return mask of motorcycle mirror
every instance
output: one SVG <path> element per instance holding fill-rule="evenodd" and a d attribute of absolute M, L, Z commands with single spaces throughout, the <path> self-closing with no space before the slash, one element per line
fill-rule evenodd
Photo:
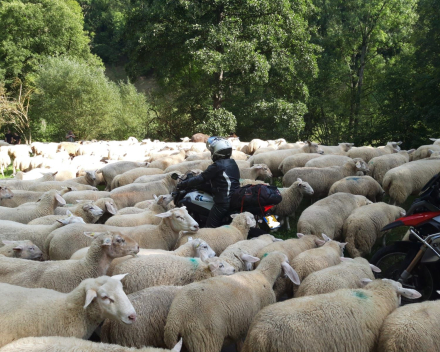
<path fill-rule="evenodd" d="M 172 179 L 174 180 L 178 180 L 179 176 L 177 173 L 173 173 L 171 176 Z"/>

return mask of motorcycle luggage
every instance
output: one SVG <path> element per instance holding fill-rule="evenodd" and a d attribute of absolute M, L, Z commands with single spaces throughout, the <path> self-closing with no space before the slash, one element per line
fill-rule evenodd
<path fill-rule="evenodd" d="M 241 187 L 232 195 L 230 205 L 231 209 L 238 210 L 241 212 L 249 208 L 254 208 L 258 206 L 263 213 L 263 206 L 275 205 L 281 203 L 282 197 L 277 187 L 258 184 L 256 185 L 248 185 Z"/>

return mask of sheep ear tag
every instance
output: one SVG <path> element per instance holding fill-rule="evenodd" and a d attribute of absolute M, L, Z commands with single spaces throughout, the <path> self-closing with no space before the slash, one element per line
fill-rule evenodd
<path fill-rule="evenodd" d="M 85 309 L 93 300 L 93 299 L 97 297 L 97 292 L 95 290 L 89 289 L 88 291 L 87 289 L 85 304 L 83 308 Z"/>

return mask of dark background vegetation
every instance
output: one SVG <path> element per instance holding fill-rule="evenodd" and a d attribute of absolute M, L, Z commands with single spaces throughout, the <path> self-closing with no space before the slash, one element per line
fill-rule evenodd
<path fill-rule="evenodd" d="M 7 126 L 18 130 L 27 140 L 60 141 L 70 129 L 81 139 L 123 139 L 130 136 L 173 140 L 199 132 L 225 135 L 234 132 L 244 140 L 255 138 L 272 139 L 283 137 L 290 141 L 308 138 L 329 145 L 339 142 L 379 145 L 389 140 L 402 140 L 406 149 L 428 143 L 427 137 L 439 137 L 440 87 L 440 0 L 257 0 L 41 0 L 1 0 L 0 5 L 0 121 L 2 133 Z"/>

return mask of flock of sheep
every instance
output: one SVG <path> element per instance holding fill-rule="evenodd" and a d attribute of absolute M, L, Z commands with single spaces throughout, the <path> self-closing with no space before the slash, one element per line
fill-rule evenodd
<path fill-rule="evenodd" d="M 164 351 L 219 352 L 225 346 L 235 343 L 238 350 L 246 352 L 315 351 L 381 351 L 440 351 L 440 301 L 416 303 L 399 308 L 401 296 L 416 300 L 421 294 L 391 280 L 375 280 L 373 272 L 381 270 L 361 257 L 371 252 L 383 226 L 405 214 L 399 204 L 418 192 L 440 169 L 440 140 L 414 150 L 400 151 L 400 142 L 390 142 L 379 148 L 355 147 L 350 143 L 341 143 L 337 146 L 324 146 L 309 142 L 288 143 L 283 139 L 273 141 L 253 140 L 247 143 L 231 138 L 234 148 L 233 156 L 240 169 L 242 185 L 262 183 L 274 177 L 282 177 L 282 202 L 273 208 L 273 214 L 290 226 L 288 219 L 295 215 L 302 200 L 310 205 L 299 216 L 297 238 L 282 240 L 268 234 L 247 240 L 249 229 L 257 225 L 254 216 L 248 212 L 232 215 L 232 224 L 213 229 L 201 228 L 184 207 L 175 207 L 171 194 L 177 184 L 170 174 L 201 173 L 212 161 L 201 134 L 177 143 L 143 140 L 46 143 L 13 146 L 0 141 L 0 164 L 2 171 L 13 164 L 14 178 L 0 180 L 0 351 Z M 380 201 L 389 194 L 392 205 Z M 343 257 L 344 247 L 352 258 Z M 98 191 L 97 185 L 105 185 L 105 191 Z"/>

